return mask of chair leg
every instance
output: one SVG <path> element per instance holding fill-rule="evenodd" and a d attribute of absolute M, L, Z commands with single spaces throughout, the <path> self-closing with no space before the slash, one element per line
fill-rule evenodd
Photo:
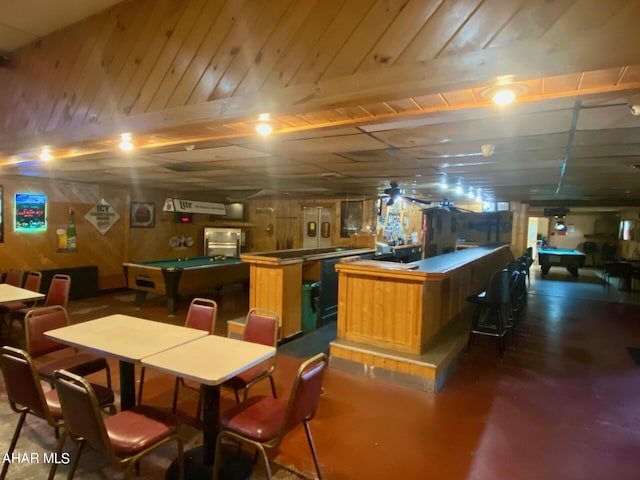
<path fill-rule="evenodd" d="M 69 472 L 68 473 L 67 480 L 72 480 L 76 470 L 85 442 L 83 439 L 79 439 L 81 440 L 78 440 L 78 445 L 76 449 L 76 453 L 75 456 L 72 461 Z"/>
<path fill-rule="evenodd" d="M 239 396 L 238 394 L 238 390 L 234 388 L 234 392 L 236 403 L 239 404 L 240 402 Z M 246 394 L 246 391 L 245 392 Z"/>
<path fill-rule="evenodd" d="M 180 382 L 180 378 L 176 376 L 174 388 L 174 392 L 172 406 L 172 413 L 176 414 L 177 407 L 178 397 Z"/>
<path fill-rule="evenodd" d="M 272 474 L 270 466 L 269 459 L 264 448 L 261 444 L 256 442 L 252 442 L 258 449 L 261 453 L 265 464 L 265 468 L 267 473 L 267 478 L 270 480 L 272 479 Z M 320 476 L 319 479 L 321 480 Z"/>
<path fill-rule="evenodd" d="M 277 398 L 277 394 L 275 384 L 275 382 L 272 375 L 268 376 L 271 386 L 272 393 L 274 398 Z"/>
<path fill-rule="evenodd" d="M 199 390 L 198 397 L 197 409 L 196 414 L 196 421 L 199 422 L 201 421 L 201 414 L 203 406 L 203 393 L 202 386 Z"/>
<path fill-rule="evenodd" d="M 225 433 L 221 432 L 217 435 L 216 444 L 214 459 L 214 462 L 212 470 L 212 480 L 218 480 L 219 476 L 219 472 L 221 460 L 220 458 L 222 454 L 221 451 L 222 439 Z"/>
<path fill-rule="evenodd" d="M 111 372 L 110 367 L 107 362 L 106 367 L 105 371 L 106 373 L 107 388 L 110 390 L 112 390 Z M 141 384 L 142 386 L 142 382 L 141 380 Z"/>
<path fill-rule="evenodd" d="M 315 447 L 311 433 L 310 428 L 308 421 L 304 420 L 303 422 L 305 429 L 308 441 L 313 458 L 317 473 L 318 480 L 322 480 L 322 474 L 320 468 L 319 462 L 317 457 L 317 453 Z"/>
<path fill-rule="evenodd" d="M 143 387 L 144 383 L 145 373 L 145 369 L 144 365 L 141 369 L 140 376 L 138 392 L 138 405 L 142 404 Z"/>
<path fill-rule="evenodd" d="M 25 411 L 21 413 L 8 450 L 6 454 L 11 457 L 15 448 L 18 439 L 27 414 L 29 412 Z M 6 476 L 9 466 L 12 462 L 3 462 L 3 466 L 0 475 L 0 480 L 4 480 Z"/>
<path fill-rule="evenodd" d="M 62 453 L 64 445 L 66 438 L 66 430 L 63 430 L 61 435 L 59 436 L 58 443 L 58 448 L 56 452 L 56 460 L 61 458 Z M 55 474 L 57 469 L 57 461 L 53 461 L 51 465 L 48 480 L 52 480 L 55 478 Z M 56 431 L 58 430 L 56 427 Z"/>

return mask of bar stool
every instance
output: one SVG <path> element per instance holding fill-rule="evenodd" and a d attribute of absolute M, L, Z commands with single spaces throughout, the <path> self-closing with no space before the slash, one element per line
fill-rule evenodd
<path fill-rule="evenodd" d="M 505 336 L 508 330 L 511 326 L 510 317 L 511 301 L 510 292 L 510 278 L 508 269 L 504 269 L 496 271 L 492 275 L 487 290 L 483 291 L 478 294 L 467 297 L 467 301 L 476 306 L 476 310 L 473 320 L 467 344 L 467 352 L 472 344 L 474 335 L 481 335 L 490 336 L 498 338 L 500 358 L 503 357 L 505 346 Z"/>

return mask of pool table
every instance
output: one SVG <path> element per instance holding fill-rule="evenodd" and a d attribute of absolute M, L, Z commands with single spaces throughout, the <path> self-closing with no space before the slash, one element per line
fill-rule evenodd
<path fill-rule="evenodd" d="M 584 266 L 586 257 L 585 253 L 576 250 L 560 249 L 540 249 L 538 252 L 538 258 L 542 271 L 543 278 L 547 274 L 552 266 L 564 266 L 571 274 L 574 278 L 578 278 L 578 269 Z"/>
<path fill-rule="evenodd" d="M 243 263 L 239 257 L 219 257 L 201 256 L 203 257 L 179 258 L 163 260 L 123 263 L 123 269 L 127 287 L 136 291 L 136 305 L 141 305 L 149 292 L 156 293 L 167 296 L 167 307 L 170 315 L 175 313 L 177 300 L 182 296 L 204 294 L 212 294 L 214 290 L 219 290 L 223 285 L 235 283 L 248 283 L 249 277 L 249 264 Z"/>

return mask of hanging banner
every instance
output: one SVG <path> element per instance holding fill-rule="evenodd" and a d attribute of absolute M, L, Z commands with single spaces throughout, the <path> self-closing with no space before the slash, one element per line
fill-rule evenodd
<path fill-rule="evenodd" d="M 85 215 L 85 219 L 97 229 L 100 233 L 104 235 L 120 217 L 119 215 L 106 200 L 102 199 Z"/>

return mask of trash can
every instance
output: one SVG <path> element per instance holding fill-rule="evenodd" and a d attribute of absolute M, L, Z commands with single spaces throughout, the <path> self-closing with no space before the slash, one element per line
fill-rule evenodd
<path fill-rule="evenodd" d="M 317 282 L 311 283 L 303 283 L 302 288 L 302 300 L 301 325 L 303 333 L 308 333 L 316 329 L 317 310 L 312 292 Z"/>

